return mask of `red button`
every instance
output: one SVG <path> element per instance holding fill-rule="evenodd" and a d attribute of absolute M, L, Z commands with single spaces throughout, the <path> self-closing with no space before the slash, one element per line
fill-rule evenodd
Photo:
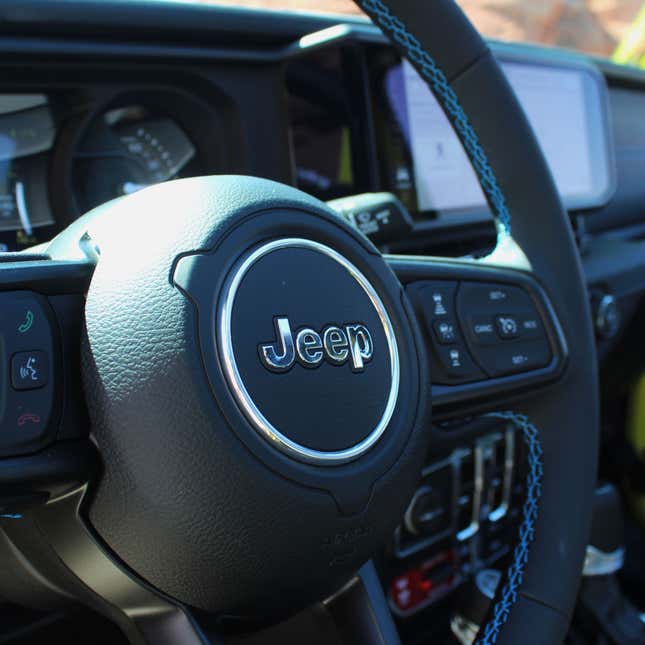
<path fill-rule="evenodd" d="M 397 608 L 402 612 L 407 612 L 427 602 L 434 593 L 439 593 L 441 589 L 452 587 L 455 580 L 456 564 L 456 552 L 448 551 L 437 556 L 420 565 L 418 569 L 412 569 L 393 579 L 390 585 L 390 595 Z"/>

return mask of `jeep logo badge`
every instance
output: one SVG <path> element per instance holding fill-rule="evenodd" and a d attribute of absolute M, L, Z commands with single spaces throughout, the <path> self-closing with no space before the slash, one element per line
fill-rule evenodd
<path fill-rule="evenodd" d="M 352 372 L 362 372 L 365 364 L 371 360 L 373 353 L 373 344 L 372 337 L 366 326 L 358 323 L 347 324 L 342 327 L 334 325 L 326 326 L 320 333 L 306 326 L 298 330 L 294 340 L 289 319 L 285 317 L 275 317 L 274 322 L 276 340 L 271 343 L 259 345 L 258 350 L 261 362 L 269 370 L 279 372 L 287 371 L 297 362 L 308 368 L 315 368 L 325 360 L 334 365 L 343 365 L 349 360 Z"/>
<path fill-rule="evenodd" d="M 232 268 L 217 300 L 217 319 L 214 337 L 217 353 L 229 390 L 252 429 L 273 448 L 298 461 L 321 466 L 344 464 L 359 458 L 380 440 L 391 422 L 399 399 L 401 368 L 397 339 L 388 310 L 374 286 L 355 265 L 333 248 L 306 238 L 277 238 L 248 250 Z M 391 289 L 379 279 L 379 284 L 396 303 L 398 288 L 393 282 Z M 323 277 L 325 288 L 315 288 Z"/>

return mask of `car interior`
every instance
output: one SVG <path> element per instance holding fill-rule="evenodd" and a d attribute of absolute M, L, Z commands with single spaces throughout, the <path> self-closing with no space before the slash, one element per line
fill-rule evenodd
<path fill-rule="evenodd" d="M 339 644 L 384 645 L 458 644 L 645 645 L 645 148 L 645 70 L 579 50 L 485 38 L 454 0 L 357 0 L 354 15 L 174 0 L 2 0 L 0 18 L 0 644 Z"/>

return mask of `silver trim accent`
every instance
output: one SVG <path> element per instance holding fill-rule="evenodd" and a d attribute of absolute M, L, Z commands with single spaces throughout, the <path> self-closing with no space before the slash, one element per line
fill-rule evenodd
<path fill-rule="evenodd" d="M 457 614 L 450 619 L 450 627 L 453 634 L 461 645 L 471 645 L 475 642 L 479 630 L 479 626 L 461 615 Z"/>
<path fill-rule="evenodd" d="M 586 554 L 583 569 L 583 576 L 587 577 L 609 575 L 617 572 L 623 568 L 625 551 L 622 547 L 612 552 L 608 553 L 602 551 L 589 544 L 586 549 Z"/>
<path fill-rule="evenodd" d="M 412 514 L 415 506 L 419 498 L 426 493 L 432 493 L 435 491 L 430 485 L 426 484 L 418 488 L 408 506 L 404 515 L 404 524 L 408 531 L 414 535 L 419 535 L 419 531 L 415 525 L 414 519 Z M 442 508 L 440 512 L 441 514 L 449 512 L 449 509 Z"/>
<path fill-rule="evenodd" d="M 506 430 L 504 439 L 505 443 L 504 462 L 504 475 L 502 495 L 502 499 L 499 506 L 489 512 L 488 519 L 493 523 L 498 521 L 506 516 L 510 507 L 514 466 L 515 440 L 515 429 L 510 427 Z"/>
<path fill-rule="evenodd" d="M 484 456 L 485 442 L 480 440 L 475 447 L 473 460 L 474 462 L 474 483 L 471 522 L 468 526 L 457 533 L 456 537 L 458 542 L 463 542 L 473 537 L 479 531 L 482 497 L 484 485 L 484 466 L 485 458 Z"/>
<path fill-rule="evenodd" d="M 428 548 L 436 543 L 453 535 L 457 518 L 457 501 L 458 495 L 460 462 L 462 458 L 470 453 L 469 449 L 458 448 L 453 451 L 450 456 L 427 466 L 422 470 L 422 480 L 445 468 L 450 468 L 451 472 L 450 511 L 451 515 L 449 524 L 445 530 L 439 533 L 419 538 L 407 545 L 403 546 L 402 525 L 398 525 L 394 533 L 394 553 L 397 558 L 402 559 Z"/>
<path fill-rule="evenodd" d="M 219 308 L 216 334 L 224 370 L 230 386 L 239 405 L 256 430 L 277 449 L 300 461 L 325 465 L 337 465 L 357 459 L 375 445 L 385 431 L 394 413 L 400 385 L 400 368 L 397 342 L 392 324 L 383 303 L 375 290 L 358 268 L 333 249 L 317 242 L 301 238 L 285 238 L 264 244 L 250 253 L 237 269 L 229 282 L 227 292 Z M 232 344 L 231 321 L 233 307 L 237 291 L 244 276 L 258 260 L 271 252 L 286 248 L 306 248 L 326 255 L 343 267 L 365 291 L 380 318 L 387 339 L 390 362 L 391 386 L 384 412 L 381 419 L 369 435 L 355 446 L 338 451 L 328 452 L 311 449 L 292 441 L 271 424 L 255 404 L 245 386 L 238 369 Z"/>
<path fill-rule="evenodd" d="M 510 423 L 505 429 L 485 435 L 475 441 L 473 448 L 456 448 L 448 457 L 428 465 L 422 471 L 422 481 L 406 510 L 402 523 L 394 531 L 394 553 L 396 557 L 402 559 L 432 546 L 439 541 L 454 535 L 460 544 L 470 544 L 473 567 L 482 561 L 479 558 L 479 546 L 475 540 L 468 542 L 478 534 L 483 518 L 493 523 L 499 521 L 508 516 L 512 509 L 513 484 L 516 466 L 516 429 Z M 416 533 L 410 529 L 410 517 L 413 505 L 420 490 L 428 484 L 424 480 L 436 472 L 450 466 L 453 472 L 452 489 L 450 493 L 451 519 L 449 528 L 438 534 L 419 538 L 407 544 L 404 543 L 403 526 L 415 537 Z M 504 441 L 504 466 L 501 504 L 494 509 L 490 509 L 490 499 L 484 499 L 484 489 L 490 488 L 485 480 L 486 463 L 494 458 L 494 452 L 499 443 Z M 460 499 L 463 495 L 462 487 L 464 462 L 473 452 L 473 505 L 470 524 L 457 532 L 460 507 Z M 496 562 L 508 549 L 507 545 L 486 559 L 487 563 Z"/>
<path fill-rule="evenodd" d="M 23 182 L 17 181 L 15 184 L 15 195 L 16 205 L 22 227 L 26 235 L 31 236 L 33 233 L 33 229 L 26 204 L 25 191 Z"/>

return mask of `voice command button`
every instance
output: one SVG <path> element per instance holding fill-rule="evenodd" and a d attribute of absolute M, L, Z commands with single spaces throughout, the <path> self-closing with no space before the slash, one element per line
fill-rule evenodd
<path fill-rule="evenodd" d="M 15 390 L 27 390 L 36 389 L 45 386 L 48 381 L 48 373 L 49 369 L 47 355 L 44 351 L 38 350 L 24 351 L 16 353 L 12 356 L 11 363 L 11 373 L 12 385 Z"/>

